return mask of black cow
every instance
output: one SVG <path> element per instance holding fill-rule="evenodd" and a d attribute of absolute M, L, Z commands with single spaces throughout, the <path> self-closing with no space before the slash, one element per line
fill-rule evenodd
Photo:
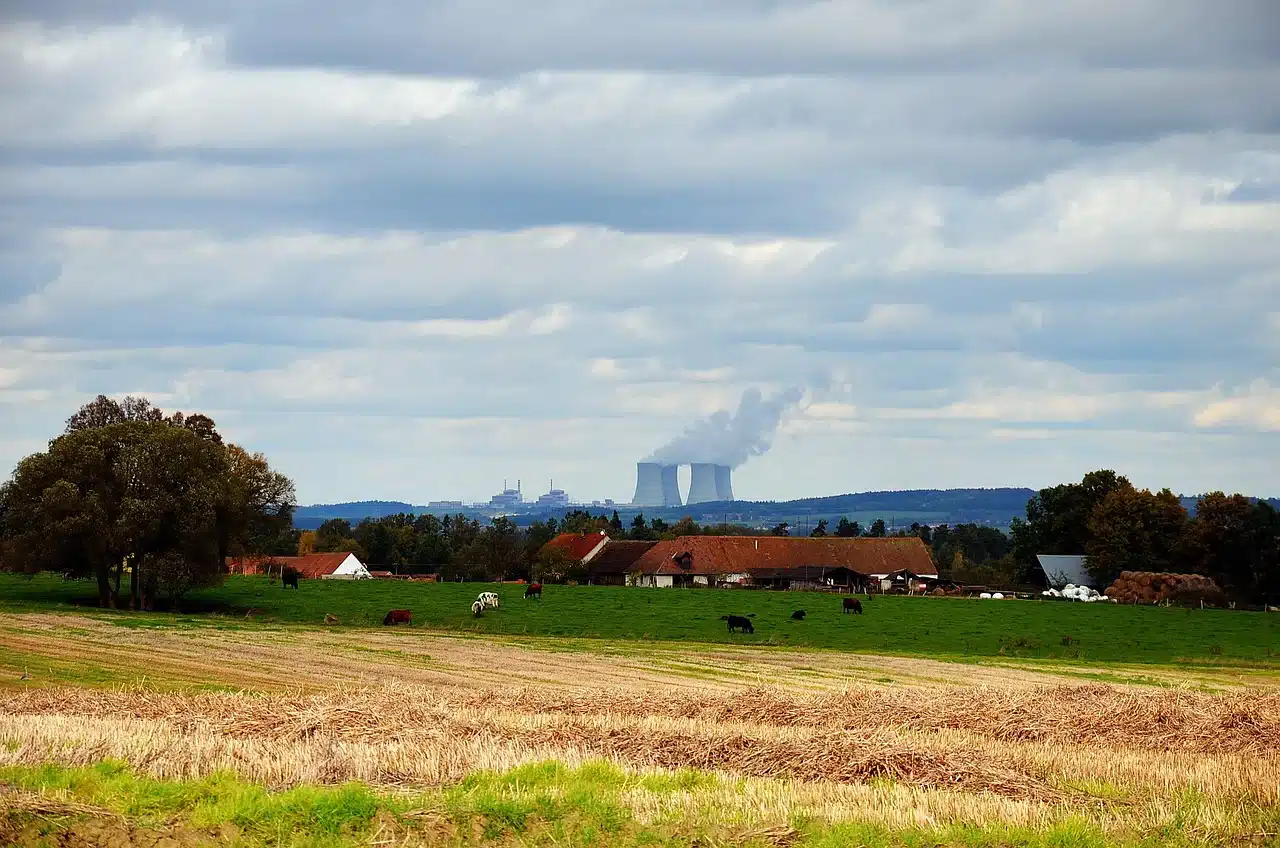
<path fill-rule="evenodd" d="M 806 610 L 795 610 L 791 615 L 792 620 L 800 621 L 804 620 L 806 614 Z"/>
<path fill-rule="evenodd" d="M 285 567 L 282 571 L 282 580 L 283 588 L 288 588 L 293 587 L 296 591 L 299 587 L 298 584 L 300 573 L 291 567 Z"/>
<path fill-rule="evenodd" d="M 526 598 L 535 597 L 540 600 L 542 595 L 542 585 L 539 583 L 530 583 L 526 589 L 524 596 Z"/>
<path fill-rule="evenodd" d="M 851 610 L 859 614 L 863 614 L 863 609 L 860 600 L 853 598 L 845 598 L 843 601 L 843 612 L 847 614 Z"/>
<path fill-rule="evenodd" d="M 727 621 L 729 633 L 733 633 L 736 630 L 746 633 L 754 633 L 754 629 L 750 620 L 746 617 L 731 615 L 726 616 L 722 616 L 721 619 Z"/>

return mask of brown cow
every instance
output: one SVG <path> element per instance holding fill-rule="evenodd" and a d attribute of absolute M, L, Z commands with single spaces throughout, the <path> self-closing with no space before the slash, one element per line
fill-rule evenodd
<path fill-rule="evenodd" d="M 388 626 L 399 624 L 412 624 L 411 611 L 406 609 L 401 609 L 397 610 L 390 610 L 383 619 L 383 625 Z"/>
<path fill-rule="evenodd" d="M 293 587 L 296 591 L 299 587 L 298 582 L 301 575 L 297 570 L 286 565 L 282 570 L 282 580 L 283 588 Z"/>
<path fill-rule="evenodd" d="M 526 589 L 524 596 L 524 598 L 537 597 L 540 601 L 542 594 L 542 585 L 539 583 L 530 583 Z"/>
<path fill-rule="evenodd" d="M 859 614 L 862 614 L 863 610 L 860 600 L 853 598 L 845 598 L 843 601 L 843 612 L 847 614 L 851 610 Z"/>

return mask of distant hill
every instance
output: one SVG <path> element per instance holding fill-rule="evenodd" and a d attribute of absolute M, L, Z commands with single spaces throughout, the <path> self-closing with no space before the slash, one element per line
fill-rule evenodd
<path fill-rule="evenodd" d="M 638 513 L 672 522 L 689 515 L 700 521 L 720 521 L 727 515 L 730 521 L 761 524 L 844 516 L 867 524 L 879 517 L 894 525 L 908 525 L 913 521 L 924 523 L 950 523 L 975 522 L 1006 526 L 1013 517 L 1023 514 L 1027 500 L 1035 493 L 1031 490 L 1010 488 L 894 491 L 847 494 L 780 502 L 756 502 L 740 501 L 696 504 L 673 508 L 638 508 L 627 505 L 612 507 L 584 507 L 594 512 L 611 512 L 614 507 L 627 522 Z M 393 501 L 363 501 L 348 503 L 299 506 L 293 523 L 300 529 L 314 529 L 327 520 L 340 517 L 354 523 L 365 518 L 405 513 L 419 514 L 431 511 L 425 506 Z M 565 509 L 537 510 L 530 507 L 516 519 L 521 523 L 564 515 Z M 450 513 L 460 512 L 477 517 L 489 515 L 490 511 L 481 509 L 450 509 Z"/>
<path fill-rule="evenodd" d="M 294 526 L 300 529 L 316 529 L 325 521 L 336 518 L 345 519 L 354 523 L 365 518 L 376 518 L 404 513 L 419 513 L 425 511 L 425 507 L 418 507 L 404 502 L 392 501 L 362 501 L 334 504 L 319 504 L 298 507 L 294 515 Z"/>
<path fill-rule="evenodd" d="M 596 514 L 610 514 L 615 507 L 625 524 L 641 511 L 648 519 L 659 518 L 672 523 L 687 515 L 703 523 L 725 521 L 765 527 L 785 521 L 793 525 L 810 526 L 825 518 L 833 526 L 842 516 L 868 525 L 879 517 L 892 527 L 905 527 L 914 522 L 933 524 L 979 523 L 1007 529 L 1014 517 L 1024 517 L 1027 502 L 1037 491 L 1027 488 L 974 488 L 937 490 L 931 489 L 853 493 L 784 501 L 741 501 L 704 503 L 672 508 L 638 508 L 623 504 L 612 507 L 582 507 Z M 314 529 L 327 520 L 338 517 L 356 523 L 363 519 L 403 513 L 461 513 L 483 520 L 495 513 L 483 508 L 436 510 L 399 501 L 362 501 L 358 502 L 302 506 L 295 512 L 294 525 L 300 529 Z M 564 515 L 565 509 L 537 510 L 526 504 L 527 511 L 512 517 L 520 524 Z M 1197 497 L 1181 497 L 1184 507 L 1194 514 Z M 1280 510 L 1280 498 L 1266 500 Z"/>

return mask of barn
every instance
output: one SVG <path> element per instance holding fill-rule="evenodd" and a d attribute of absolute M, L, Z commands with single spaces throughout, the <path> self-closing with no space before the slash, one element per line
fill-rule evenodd
<path fill-rule="evenodd" d="M 636 563 L 646 552 L 658 543 L 653 541 L 619 540 L 610 539 L 601 551 L 594 555 L 588 566 L 588 582 L 593 585 L 626 585 L 628 578 L 636 569 Z"/>
<path fill-rule="evenodd" d="M 228 574 L 259 574 L 278 577 L 284 568 L 293 568 L 305 579 L 372 579 L 372 574 L 353 552 L 338 552 L 334 553 L 314 553 L 303 556 L 283 556 L 228 559 L 227 564 Z"/>
<path fill-rule="evenodd" d="M 1089 586 L 1097 589 L 1096 583 L 1087 570 L 1086 556 L 1080 555 L 1055 555 L 1037 554 L 1037 561 L 1045 576 L 1047 584 L 1052 588 L 1060 589 L 1069 584 Z"/>
<path fill-rule="evenodd" d="M 585 565 L 591 563 L 594 558 L 603 551 L 610 540 L 605 530 L 591 533 L 561 533 L 553 538 L 543 546 L 542 550 L 558 549 L 563 551 L 576 560 Z"/>
<path fill-rule="evenodd" d="M 920 580 L 935 580 L 938 575 L 927 547 L 919 538 L 761 537 L 731 536 L 685 536 L 655 544 L 635 563 L 641 585 L 657 587 L 683 587 L 729 585 L 759 585 L 792 588 L 824 588 L 856 590 L 904 569 Z"/>
<path fill-rule="evenodd" d="M 315 553 L 300 557 L 293 558 L 289 564 L 305 578 L 314 579 L 370 579 L 371 575 L 368 569 L 353 553 L 345 552 L 336 553 Z"/>

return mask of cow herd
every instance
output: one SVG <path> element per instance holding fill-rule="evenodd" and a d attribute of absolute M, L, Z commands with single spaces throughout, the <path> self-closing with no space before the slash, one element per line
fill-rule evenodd
<path fill-rule="evenodd" d="M 470 606 L 473 616 L 480 617 L 487 609 L 501 609 L 501 602 L 497 593 L 490 591 L 480 593 Z M 739 632 L 754 635 L 754 626 L 750 618 L 755 618 L 753 613 L 746 616 L 734 615 L 721 615 L 720 620 L 727 622 L 729 633 Z M 384 626 L 392 626 L 401 624 L 412 625 L 412 612 L 407 609 L 392 609 L 387 612 L 383 619 Z M 300 575 L 294 568 L 287 567 L 282 570 L 281 576 L 283 587 L 297 589 Z M 842 612 L 846 614 L 851 612 L 861 615 L 863 611 L 862 602 L 856 598 L 847 597 L 842 599 Z M 543 586 L 539 583 L 529 583 L 526 588 L 524 594 L 525 599 L 533 598 L 541 600 Z M 804 609 L 792 611 L 790 618 L 794 621 L 804 621 L 807 614 Z M 325 624 L 337 624 L 339 619 L 326 613 Z"/>
<path fill-rule="evenodd" d="M 479 594 L 470 606 L 473 616 L 479 617 L 488 609 L 501 609 L 500 599 L 497 593 L 491 591 L 487 591 Z M 383 625 L 388 626 L 412 623 L 410 610 L 390 610 L 384 618 Z M 538 583 L 532 583 L 526 588 L 524 597 L 541 600 L 542 594 L 542 586 Z"/>
<path fill-rule="evenodd" d="M 739 632 L 754 634 L 754 625 L 750 620 L 755 614 L 748 614 L 748 616 L 730 615 L 721 616 L 720 620 L 727 622 L 729 633 Z M 842 611 L 845 615 L 849 613 L 863 614 L 862 602 L 856 598 L 843 598 Z M 790 618 L 794 621 L 804 621 L 807 614 L 806 610 L 800 609 L 792 612 Z"/>

